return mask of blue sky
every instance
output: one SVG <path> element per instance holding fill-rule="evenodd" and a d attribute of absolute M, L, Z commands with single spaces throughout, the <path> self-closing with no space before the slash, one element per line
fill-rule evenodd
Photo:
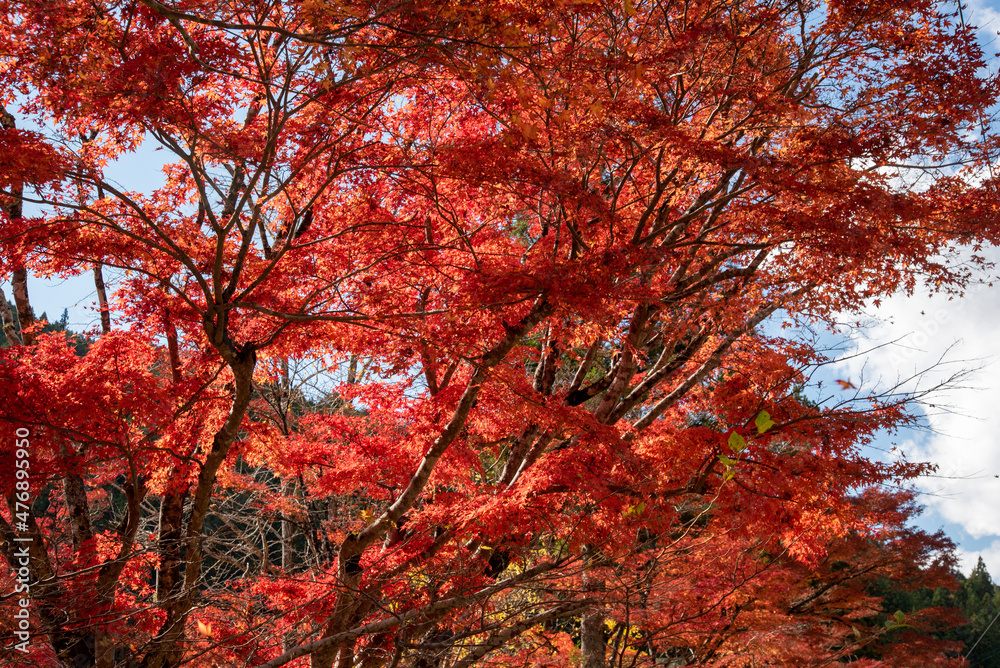
<path fill-rule="evenodd" d="M 996 287 L 974 286 L 961 300 L 919 291 L 913 296 L 896 295 L 868 312 L 868 324 L 863 330 L 844 329 L 846 351 L 842 361 L 828 371 L 835 377 L 849 379 L 866 391 L 893 386 L 897 380 L 927 370 L 910 388 L 930 387 L 959 370 L 971 370 L 961 384 L 924 400 L 918 408 L 925 414 L 928 430 L 911 430 L 879 438 L 873 457 L 905 456 L 912 461 L 931 461 L 939 465 L 938 475 L 919 481 L 920 500 L 927 510 L 917 524 L 932 531 L 941 528 L 958 544 L 962 571 L 969 572 L 981 554 L 995 578 L 1000 579 L 1000 332 L 1000 280 Z M 71 327 L 79 332 L 99 328 L 95 289 L 88 273 L 85 277 L 47 280 L 30 279 L 29 289 L 35 310 L 55 321 L 67 307 Z M 159 183 L 164 152 L 156 152 L 148 142 L 141 150 L 108 167 L 107 175 L 132 189 L 151 190 Z M 964 11 L 966 22 L 978 25 L 984 50 L 992 59 L 991 70 L 1000 68 L 995 53 L 1000 50 L 1000 1 L 973 0 Z M 1000 248 L 986 253 L 1000 267 Z M 117 274 L 107 270 L 106 279 L 113 286 Z M 998 270 L 994 269 L 983 281 L 995 280 Z M 2 284 L 9 297 L 10 284 Z"/>
<path fill-rule="evenodd" d="M 919 378 L 907 384 L 910 389 L 929 388 L 964 370 L 969 373 L 950 389 L 934 393 L 920 402 L 918 409 L 925 416 L 927 428 L 883 436 L 877 443 L 881 457 L 905 456 L 912 461 L 929 461 L 939 465 L 937 475 L 919 481 L 920 500 L 927 510 L 917 524 L 932 531 L 941 528 L 958 544 L 961 569 L 968 574 L 981 555 L 993 576 L 1000 580 L 1000 358 L 1000 247 L 986 251 L 985 255 L 998 266 L 980 277 L 984 283 L 972 286 L 960 300 L 919 290 L 913 296 L 897 295 L 868 311 L 870 324 L 862 330 L 843 330 L 849 347 L 835 372 L 868 390 L 890 387 L 899 380 L 919 373 Z M 964 11 L 965 21 L 979 27 L 979 37 L 994 73 L 999 69 L 1000 1 L 971 0 Z"/>
<path fill-rule="evenodd" d="M 905 456 L 911 461 L 929 461 L 938 465 L 937 475 L 920 480 L 917 487 L 926 510 L 918 525 L 933 530 L 941 527 L 957 543 L 963 572 L 968 572 L 981 554 L 994 577 L 1000 577 L 1000 376 L 1000 286 L 975 285 L 960 300 L 918 291 L 914 296 L 894 296 L 868 312 L 872 323 L 863 330 L 844 330 L 849 349 L 834 372 L 869 391 L 890 387 L 901 379 L 918 376 L 904 386 L 915 390 L 933 387 L 957 373 L 968 372 L 958 382 L 923 399 L 917 407 L 926 422 L 926 429 L 905 431 L 878 439 L 876 456 L 887 458 Z M 1000 249 L 992 249 L 988 255 L 1000 266 Z"/>
<path fill-rule="evenodd" d="M 91 275 L 87 275 L 61 279 L 56 278 L 44 280 L 29 275 L 29 293 L 33 308 L 37 314 L 46 313 L 50 321 L 58 320 L 64 309 L 68 309 L 68 323 L 74 331 L 99 331 L 100 321 L 95 287 Z M 147 141 L 136 153 L 128 154 L 104 169 L 107 178 L 121 186 L 123 190 L 138 190 L 148 193 L 163 183 L 162 167 L 171 154 L 166 151 L 157 151 L 153 142 Z M 117 270 L 105 269 L 105 279 L 111 291 L 118 275 Z M 8 299 L 12 299 L 9 282 L 0 283 Z M 31 215 L 30 205 L 25 205 L 25 213 Z"/>

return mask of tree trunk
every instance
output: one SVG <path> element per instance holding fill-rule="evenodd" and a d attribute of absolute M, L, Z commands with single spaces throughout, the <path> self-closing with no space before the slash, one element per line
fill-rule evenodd
<path fill-rule="evenodd" d="M 3 331 L 7 340 L 9 346 L 21 345 L 22 343 L 11 309 L 4 292 L 0 288 L 0 318 L 2 322 Z"/>
<path fill-rule="evenodd" d="M 247 412 L 253 392 L 252 378 L 257 359 L 255 350 L 250 346 L 238 346 L 231 341 L 224 328 L 205 318 L 206 333 L 232 372 L 234 380 L 232 401 L 229 414 L 225 422 L 215 434 L 191 495 L 191 506 L 182 543 L 186 551 L 184 555 L 183 579 L 176 595 L 168 601 L 158 601 L 168 615 L 153 641 L 158 647 L 144 659 L 143 668 L 174 668 L 180 665 L 183 656 L 185 623 L 197 597 L 203 558 L 204 522 L 208 514 L 217 474 L 238 434 L 240 425 Z"/>
<path fill-rule="evenodd" d="M 606 643 L 604 635 L 605 616 L 602 608 L 594 607 L 589 609 L 582 615 L 581 626 L 581 644 L 582 668 L 606 668 Z M 599 555 L 593 546 L 588 544 L 582 549 L 583 563 L 583 580 L 584 590 L 587 594 L 599 592 L 605 590 L 605 583 L 603 579 L 596 576 L 593 571 L 599 559 Z"/>
<path fill-rule="evenodd" d="M 181 364 L 179 352 L 178 339 L 177 331 L 168 314 L 165 320 L 165 336 L 167 343 L 172 379 L 174 383 L 178 383 L 182 380 L 181 371 Z"/>
<path fill-rule="evenodd" d="M 21 339 L 24 345 L 33 345 L 35 341 L 34 335 L 29 330 L 34 324 L 34 315 L 30 303 L 27 285 L 27 272 L 24 267 L 13 270 L 12 279 L 12 288 L 21 331 Z"/>
<path fill-rule="evenodd" d="M 31 345 L 35 342 L 33 335 L 24 331 L 34 325 L 34 320 L 27 289 L 27 270 L 16 263 L 11 280 L 14 299 L 21 331 L 20 341 L 25 345 Z M 22 187 L 16 187 L 13 192 L 13 201 L 3 206 L 12 221 L 22 218 L 23 213 Z M 4 130 L 16 130 L 16 124 L 13 116 L 0 104 L 0 126 Z"/>
<path fill-rule="evenodd" d="M 281 522 L 281 569 L 286 575 L 291 573 L 296 561 L 294 548 L 295 528 L 294 522 L 283 512 Z M 282 652 L 288 651 L 297 644 L 295 632 L 289 631 L 284 634 L 282 642 Z M 283 493 L 287 496 L 294 496 L 296 485 L 294 481 L 285 482 Z"/>
<path fill-rule="evenodd" d="M 101 325 L 102 334 L 108 334 L 111 330 L 111 326 L 109 308 L 106 288 L 103 276 L 102 264 L 98 263 L 93 266 L 93 273 L 100 311 Z"/>

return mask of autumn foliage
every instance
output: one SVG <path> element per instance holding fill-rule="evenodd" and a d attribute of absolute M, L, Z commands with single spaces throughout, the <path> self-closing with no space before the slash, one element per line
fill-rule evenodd
<path fill-rule="evenodd" d="M 30 539 L 31 641 L 28 654 L 13 650 L 17 597 L 0 599 L 3 665 L 156 668 L 228 666 L 737 666 L 959 666 L 958 645 L 935 642 L 925 633 L 957 620 L 941 609 L 886 617 L 870 586 L 882 577 L 912 588 L 951 584 L 950 543 L 906 527 L 913 500 L 893 487 L 927 471 L 925 465 L 872 461 L 862 449 L 875 432 L 908 421 L 907 397 L 847 385 L 819 404 L 808 371 L 824 357 L 802 334 L 900 289 L 962 290 L 970 267 L 950 260 L 961 243 L 973 254 L 999 236 L 989 116 L 998 82 L 984 76 L 975 34 L 946 4 L 926 1 L 561 0 L 557 2 L 188 1 L 0 0 L 0 197 L 0 271 L 11 276 L 21 333 L 3 312 L 10 347 L 0 350 L 1 471 L 4 593 L 14 590 L 20 537 Z M 117 277 L 87 355 L 79 356 L 62 334 L 35 334 L 24 276 L 94 275 L 103 301 L 105 271 Z M 157 188 L 111 180 L 104 169 L 145 142 L 170 156 Z M 16 429 L 30 431 L 32 513 L 17 509 Z"/>

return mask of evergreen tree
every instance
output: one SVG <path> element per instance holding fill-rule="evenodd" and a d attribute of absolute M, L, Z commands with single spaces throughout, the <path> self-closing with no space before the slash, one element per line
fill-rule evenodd
<path fill-rule="evenodd" d="M 938 639 L 959 641 L 965 644 L 964 654 L 973 668 L 1000 668 L 1000 623 L 996 623 L 1000 612 L 1000 588 L 994 582 L 981 556 L 968 578 L 957 573 L 959 587 L 953 591 L 940 587 L 933 591 L 926 589 L 909 592 L 901 590 L 895 583 L 883 581 L 873 588 L 873 593 L 883 597 L 883 608 L 888 611 L 897 609 L 909 612 L 914 612 L 930 608 L 957 608 L 968 623 L 941 631 L 935 635 Z"/>
<path fill-rule="evenodd" d="M 63 313 L 57 321 L 53 322 L 48 321 L 47 313 L 43 312 L 41 316 L 35 318 L 35 322 L 42 322 L 40 333 L 64 332 L 69 339 L 73 341 L 76 354 L 81 356 L 85 354 L 91 342 L 85 337 L 68 329 L 68 308 L 64 308 Z M 8 301 L 15 328 L 20 332 L 20 324 L 15 305 Z M 10 343 L 0 327 L 0 348 L 10 347 Z"/>

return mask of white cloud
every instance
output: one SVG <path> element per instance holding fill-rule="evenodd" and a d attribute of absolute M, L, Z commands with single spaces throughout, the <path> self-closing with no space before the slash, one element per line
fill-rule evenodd
<path fill-rule="evenodd" d="M 964 297 L 949 300 L 945 295 L 894 295 L 872 312 L 878 321 L 863 331 L 846 332 L 854 345 L 853 354 L 881 346 L 855 359 L 846 354 L 835 371 L 868 389 L 890 387 L 898 381 L 917 376 L 904 386 L 908 391 L 932 388 L 962 369 L 977 369 L 955 387 L 928 397 L 919 402 L 931 431 L 901 433 L 896 440 L 900 449 L 910 461 L 929 461 L 939 465 L 938 475 L 920 481 L 921 501 L 929 508 L 931 516 L 949 522 L 952 535 L 966 539 L 959 551 L 963 572 L 970 572 L 981 553 L 991 572 L 1000 577 L 1000 476 L 1000 428 L 1000 287 L 973 286 Z M 996 0 L 970 0 L 964 4 L 963 17 L 966 23 L 976 26 L 991 71 L 999 65 L 993 53 L 1000 50 L 1000 3 Z M 1000 249 L 991 249 L 989 259 L 1000 265 Z M 972 549 L 973 542 L 979 546 L 996 537 L 985 549 Z"/>
<path fill-rule="evenodd" d="M 896 295 L 884 301 L 873 313 L 878 322 L 862 331 L 848 332 L 856 352 L 871 350 L 853 359 L 845 356 L 836 370 L 869 391 L 888 388 L 903 379 L 905 389 L 918 391 L 933 388 L 966 368 L 974 371 L 951 388 L 934 392 L 919 401 L 931 431 L 904 433 L 898 447 L 912 461 L 931 461 L 939 466 L 938 475 L 920 481 L 921 500 L 947 522 L 957 524 L 973 539 L 1000 535 L 1000 450 L 1000 349 L 1000 287 L 973 286 L 964 297 L 952 299 L 942 295 Z M 997 571 L 1000 575 L 1000 540 L 997 545 Z"/>
<path fill-rule="evenodd" d="M 976 25 L 980 32 L 981 38 L 987 47 L 991 46 L 998 30 L 1000 30 L 1000 14 L 995 7 L 982 0 L 972 0 L 965 3 L 964 16 L 967 24 Z"/>
<path fill-rule="evenodd" d="M 968 550 L 962 549 L 957 549 L 957 555 L 959 559 L 959 571 L 968 577 L 977 564 L 979 557 L 982 557 L 985 564 L 992 578 L 996 581 L 1000 573 L 1000 540 L 991 542 L 986 548 Z"/>

